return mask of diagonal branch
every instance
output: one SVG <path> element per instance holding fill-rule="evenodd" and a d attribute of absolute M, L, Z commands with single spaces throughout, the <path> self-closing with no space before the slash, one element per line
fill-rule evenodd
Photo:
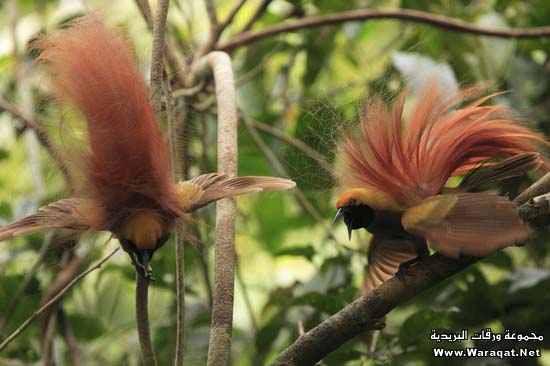
<path fill-rule="evenodd" d="M 241 33 L 243 33 L 250 30 L 253 26 L 261 17 L 267 9 L 268 5 L 270 4 L 271 0 L 262 0 L 261 4 L 258 7 L 252 16 L 243 28 Z"/>
<path fill-rule="evenodd" d="M 26 128 L 33 130 L 42 146 L 45 148 L 60 170 L 63 175 L 70 190 L 73 188 L 73 179 L 69 172 L 68 166 L 65 163 L 59 151 L 55 147 L 48 134 L 47 131 L 34 120 L 28 116 L 22 111 L 10 103 L 0 98 L 0 111 L 6 111 L 23 123 Z"/>
<path fill-rule="evenodd" d="M 16 330 L 0 344 L 0 352 L 12 341 L 30 325 L 34 320 L 47 310 L 54 304 L 69 290 L 77 283 L 83 278 L 93 271 L 100 268 L 103 264 L 115 254 L 120 248 L 117 248 L 104 258 L 99 261 L 88 269 L 77 276 L 70 282 L 60 291 L 41 307 L 38 310 L 34 311 L 32 315 Z"/>
<path fill-rule="evenodd" d="M 300 337 L 289 347 L 282 352 L 269 366 L 311 366 L 342 345 L 365 331 L 374 329 L 373 324 L 392 310 L 420 293 L 470 266 L 483 258 L 463 257 L 456 259 L 448 258 L 436 253 L 425 260 L 410 268 L 409 273 L 401 280 L 393 278 L 359 298 Z M 550 192 L 550 180 L 545 176 L 526 190 L 522 195 L 518 196 L 514 202 L 518 204 L 529 201 L 541 193 L 541 188 Z M 523 218 L 526 212 L 520 210 Z M 520 206 L 525 210 L 525 205 Z"/>
<path fill-rule="evenodd" d="M 304 29 L 338 24 L 350 21 L 363 21 L 371 19 L 395 19 L 427 24 L 448 30 L 479 35 L 506 38 L 516 38 L 525 39 L 546 37 L 550 36 L 550 26 L 531 28 L 496 28 L 480 26 L 444 16 L 410 9 L 360 9 L 324 15 L 307 17 L 299 20 L 282 23 L 256 31 L 249 31 L 238 34 L 225 43 L 220 45 L 217 49 L 229 52 L 236 48 L 282 33 L 291 32 Z"/>
<path fill-rule="evenodd" d="M 238 12 L 247 0 L 238 0 L 231 10 L 226 19 L 220 23 L 212 23 L 208 40 L 206 42 L 201 48 L 198 54 L 198 58 L 213 50 L 215 47 L 221 35 L 227 26 L 231 23 Z M 210 1 L 212 0 L 207 0 L 207 5 Z"/>

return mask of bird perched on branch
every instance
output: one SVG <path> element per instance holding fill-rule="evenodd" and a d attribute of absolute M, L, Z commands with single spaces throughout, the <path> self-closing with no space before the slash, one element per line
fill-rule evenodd
<path fill-rule="evenodd" d="M 471 89 L 449 98 L 432 83 L 420 93 L 418 100 L 405 124 L 403 114 L 406 93 L 402 94 L 392 107 L 377 99 L 369 104 L 357 131 L 347 132 L 341 142 L 342 161 L 339 173 L 341 194 L 336 203 L 337 210 L 335 221 L 343 216 L 351 240 L 352 230 L 364 228 L 373 234 L 368 253 L 368 263 L 364 291 L 369 291 L 395 275 L 402 276 L 411 265 L 429 255 L 426 242 L 444 255 L 455 257 L 459 255 L 486 256 L 504 247 L 526 240 L 531 231 L 518 215 L 516 205 L 504 197 L 487 193 L 471 193 L 484 184 L 519 175 L 547 164 L 547 160 L 537 153 L 538 148 L 548 145 L 545 140 L 518 123 L 509 109 L 501 105 L 484 105 L 494 94 L 472 101 L 460 108 L 456 106 L 477 91 Z M 445 188 L 449 177 L 466 175 L 458 188 Z"/>
<path fill-rule="evenodd" d="M 220 199 L 267 190 L 285 190 L 296 186 L 292 180 L 258 176 L 237 177 L 215 173 L 205 174 L 190 180 L 174 183 L 169 154 L 158 128 L 156 119 L 149 103 L 146 88 L 132 57 L 131 45 L 118 30 L 107 28 L 96 17 L 88 16 L 73 22 L 70 27 L 34 41 L 34 47 L 42 50 L 38 60 L 51 76 L 51 89 L 57 98 L 79 109 L 86 119 L 89 148 L 78 159 L 84 181 L 76 190 L 74 197 L 59 200 L 43 207 L 37 213 L 0 228 L 0 241 L 55 228 L 68 228 L 78 234 L 103 230 L 112 232 L 129 255 L 138 272 L 149 278 L 149 263 L 155 251 L 167 241 L 177 218 L 185 218 L 188 213 Z"/>

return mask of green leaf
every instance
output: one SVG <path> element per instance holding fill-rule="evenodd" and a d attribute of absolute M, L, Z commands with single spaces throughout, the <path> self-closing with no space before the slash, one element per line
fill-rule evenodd
<path fill-rule="evenodd" d="M 295 245 L 297 246 L 292 246 L 280 248 L 274 252 L 274 256 L 282 256 L 286 255 L 293 256 L 302 256 L 310 260 L 311 260 L 315 252 L 314 248 L 310 245 Z"/>

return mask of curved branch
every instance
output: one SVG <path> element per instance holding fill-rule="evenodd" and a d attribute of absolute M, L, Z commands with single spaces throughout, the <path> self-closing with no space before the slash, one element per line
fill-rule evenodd
<path fill-rule="evenodd" d="M 40 316 L 43 312 L 49 309 L 51 305 L 55 304 L 64 294 L 83 278 L 93 271 L 100 268 L 103 264 L 115 254 L 120 248 L 117 248 L 104 258 L 99 261 L 88 269 L 77 276 L 60 291 L 46 303 L 32 314 L 24 323 L 0 344 L 0 352 L 23 331 L 31 324 L 33 320 Z"/>
<path fill-rule="evenodd" d="M 479 35 L 506 38 L 518 38 L 523 39 L 547 37 L 550 36 L 550 26 L 531 28 L 493 28 L 480 26 L 444 16 L 415 10 L 405 9 L 392 10 L 390 9 L 359 9 L 349 11 L 305 18 L 295 21 L 279 24 L 256 31 L 250 31 L 244 32 L 233 37 L 225 43 L 220 45 L 217 49 L 229 52 L 238 47 L 250 44 L 264 38 L 271 37 L 280 33 L 290 32 L 310 28 L 338 24 L 349 21 L 364 21 L 370 19 L 395 19 L 428 24 L 448 30 Z"/>
<path fill-rule="evenodd" d="M 423 291 L 465 269 L 483 258 L 463 257 L 456 259 L 449 258 L 436 253 L 411 268 L 403 280 L 393 278 L 359 298 L 308 332 L 301 336 L 289 347 L 280 354 L 269 366 L 311 366 L 348 341 L 367 330 L 374 329 L 373 325 L 392 310 Z M 545 176 L 526 190 L 523 195 L 519 196 L 513 201 L 517 204 L 529 201 L 539 194 L 541 185 L 550 190 L 547 177 Z M 525 205 L 521 206 L 520 214 L 525 218 L 530 209 Z M 543 214 L 548 215 L 548 209 Z"/>
<path fill-rule="evenodd" d="M 212 316 L 207 366 L 222 366 L 229 365 L 231 360 L 231 345 L 236 257 L 234 244 L 235 234 L 236 206 L 234 198 L 220 200 L 216 204 L 215 250 L 214 291 L 213 295 Z M 238 147 L 237 140 L 237 112 L 234 79 L 230 56 L 223 52 L 212 52 L 194 62 L 191 78 L 206 78 L 212 72 L 215 83 L 216 97 L 218 108 L 218 130 L 217 134 L 218 166 L 218 173 L 237 175 Z"/>

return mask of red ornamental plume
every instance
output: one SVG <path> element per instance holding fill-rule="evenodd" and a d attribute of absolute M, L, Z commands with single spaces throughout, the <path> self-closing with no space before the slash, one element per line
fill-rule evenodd
<path fill-rule="evenodd" d="M 96 216 L 95 229 L 109 229 L 114 225 L 113 216 L 120 216 L 126 213 L 115 214 L 122 208 L 129 208 L 136 204 L 148 206 L 169 211 L 177 209 L 169 155 L 159 132 L 155 118 L 149 103 L 145 86 L 132 57 L 131 46 L 121 33 L 107 28 L 96 17 L 85 17 L 73 22 L 70 27 L 35 42 L 35 47 L 43 49 L 39 59 L 52 75 L 52 88 L 56 96 L 80 109 L 87 120 L 90 154 L 86 158 L 85 174 L 89 185 L 85 196 L 93 200 L 100 211 Z"/>
<path fill-rule="evenodd" d="M 484 103 L 497 94 L 493 94 L 476 100 L 459 109 L 451 108 L 466 98 L 473 90 L 467 90 L 452 98 L 445 97 L 433 83 L 421 93 L 414 109 L 405 126 L 403 124 L 403 110 L 406 93 L 402 94 L 391 110 L 378 98 L 368 105 L 366 113 L 360 124 L 361 133 L 357 136 L 350 134 L 343 139 L 343 158 L 346 169 L 342 177 L 343 186 L 348 188 L 359 187 L 371 187 L 387 193 L 407 207 L 425 198 L 438 194 L 451 176 L 462 174 L 488 159 L 501 158 L 536 151 L 538 146 L 547 144 L 545 140 L 518 123 L 511 110 L 501 105 L 483 106 Z"/>

